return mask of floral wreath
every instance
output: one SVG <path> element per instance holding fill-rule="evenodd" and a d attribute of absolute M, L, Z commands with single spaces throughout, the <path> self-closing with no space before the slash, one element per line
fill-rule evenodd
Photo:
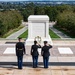
<path fill-rule="evenodd" d="M 34 38 L 36 39 L 35 40 L 40 43 L 41 43 L 41 38 L 42 37 L 38 36 Z"/>

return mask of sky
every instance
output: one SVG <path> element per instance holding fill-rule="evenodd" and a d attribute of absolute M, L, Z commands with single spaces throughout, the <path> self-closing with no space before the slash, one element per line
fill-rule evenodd
<path fill-rule="evenodd" d="M 1 1 L 75 1 L 75 0 L 0 0 Z"/>

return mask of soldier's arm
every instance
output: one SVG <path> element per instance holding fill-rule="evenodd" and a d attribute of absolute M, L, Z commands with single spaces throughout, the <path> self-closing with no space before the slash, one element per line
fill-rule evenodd
<path fill-rule="evenodd" d="M 41 54 L 43 57 L 43 52 L 44 52 L 42 47 Z"/>
<path fill-rule="evenodd" d="M 16 45 L 16 56 L 17 54 L 17 43 Z"/>
<path fill-rule="evenodd" d="M 33 52 L 33 45 L 31 48 L 31 56 Z"/>
<path fill-rule="evenodd" d="M 42 45 L 38 44 L 38 48 L 41 48 L 41 46 Z"/>
<path fill-rule="evenodd" d="M 52 48 L 52 45 L 49 44 L 49 48 Z"/>
<path fill-rule="evenodd" d="M 26 50 L 24 44 L 23 45 L 24 54 L 26 54 Z"/>

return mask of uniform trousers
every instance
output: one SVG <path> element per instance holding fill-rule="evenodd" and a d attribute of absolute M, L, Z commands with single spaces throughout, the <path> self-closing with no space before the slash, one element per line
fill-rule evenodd
<path fill-rule="evenodd" d="M 49 57 L 43 57 L 44 68 L 48 68 Z"/>
<path fill-rule="evenodd" d="M 33 68 L 36 68 L 38 64 L 38 56 L 32 56 L 33 62 Z"/>
<path fill-rule="evenodd" d="M 18 64 L 18 69 L 22 69 L 23 61 L 23 56 L 17 56 Z"/>

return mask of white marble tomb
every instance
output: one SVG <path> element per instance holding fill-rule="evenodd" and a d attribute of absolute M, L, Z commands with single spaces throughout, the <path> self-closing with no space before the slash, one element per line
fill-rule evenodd
<path fill-rule="evenodd" d="M 52 45 L 52 41 L 49 34 L 49 17 L 46 15 L 30 15 L 28 18 L 28 37 L 26 41 L 26 45 L 32 45 L 34 40 L 37 40 L 42 46 L 43 42 L 44 41 L 48 41 L 48 43 Z"/>

